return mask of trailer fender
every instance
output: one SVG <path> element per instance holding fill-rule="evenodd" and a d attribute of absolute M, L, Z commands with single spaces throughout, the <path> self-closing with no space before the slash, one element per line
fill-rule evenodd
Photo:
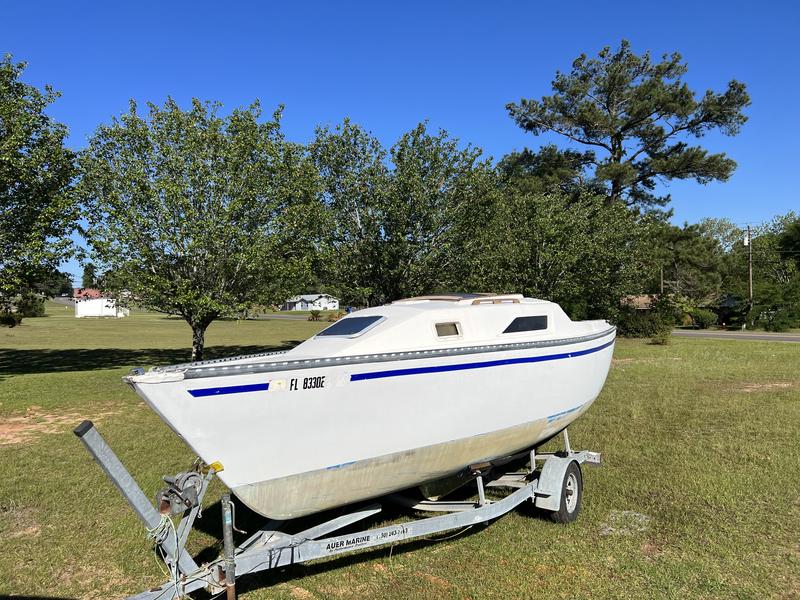
<path fill-rule="evenodd" d="M 538 508 L 550 511 L 558 511 L 560 508 L 562 493 L 562 488 L 567 468 L 573 462 L 578 463 L 573 456 L 564 457 L 554 456 L 549 456 L 542 467 L 536 490 L 534 492 L 534 505 Z"/>

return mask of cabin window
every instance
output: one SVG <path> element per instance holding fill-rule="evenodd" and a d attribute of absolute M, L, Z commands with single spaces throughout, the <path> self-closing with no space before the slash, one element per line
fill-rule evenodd
<path fill-rule="evenodd" d="M 438 337 L 451 337 L 460 335 L 460 328 L 458 322 L 447 322 L 443 323 L 435 323 L 436 332 Z"/>
<path fill-rule="evenodd" d="M 514 333 L 530 331 L 543 330 L 547 329 L 548 325 L 548 319 L 546 315 L 539 315 L 535 316 L 516 317 L 506 328 L 502 333 Z"/>
<path fill-rule="evenodd" d="M 373 327 L 385 317 L 376 315 L 374 316 L 359 316 L 343 318 L 321 332 L 317 334 L 317 337 L 326 336 L 332 336 L 355 337 L 364 333 L 369 329 Z"/>

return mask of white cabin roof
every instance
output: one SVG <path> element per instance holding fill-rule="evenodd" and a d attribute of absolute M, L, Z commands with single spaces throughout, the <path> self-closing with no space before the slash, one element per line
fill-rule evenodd
<path fill-rule="evenodd" d="M 604 321 L 573 322 L 557 304 L 543 300 L 524 297 L 520 294 L 494 295 L 454 295 L 403 299 L 387 305 L 360 310 L 345 317 L 289 352 L 293 358 L 345 356 L 427 349 L 464 347 L 472 345 L 527 341 L 531 340 L 568 338 L 606 329 L 609 325 Z M 365 317 L 376 317 L 362 330 L 353 335 L 331 335 L 325 332 L 343 322 Z M 545 328 L 515 332 L 505 331 L 517 317 L 546 317 L 536 323 L 546 323 Z"/>

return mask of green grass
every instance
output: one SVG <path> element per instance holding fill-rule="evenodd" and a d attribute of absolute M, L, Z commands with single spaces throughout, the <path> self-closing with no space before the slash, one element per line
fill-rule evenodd
<path fill-rule="evenodd" d="M 570 428 L 573 446 L 602 451 L 605 463 L 601 469 L 584 469 L 586 497 L 580 519 L 570 526 L 556 526 L 520 509 L 491 524 L 441 542 L 412 543 L 243 579 L 243 599 L 276 598 L 787 598 L 800 596 L 800 347 L 796 344 L 731 340 L 675 339 L 668 347 L 621 339 L 606 387 L 589 413 Z M 22 437 L 15 443 L 0 443 L 0 594 L 98 598 L 119 597 L 164 581 L 138 521 L 70 431 L 82 418 L 92 418 L 149 495 L 160 487 L 160 476 L 187 467 L 193 456 L 120 379 L 131 367 L 187 360 L 190 333 L 184 322 L 141 312 L 122 320 L 75 320 L 71 309 L 49 304 L 49 317 L 27 320 L 16 330 L 0 329 L 0 431 Z M 327 323 L 270 320 L 214 323 L 206 336 L 211 357 L 278 347 L 306 338 Z M 200 532 L 194 532 L 190 550 L 204 561 L 216 557 L 220 483 L 211 489 Z"/>

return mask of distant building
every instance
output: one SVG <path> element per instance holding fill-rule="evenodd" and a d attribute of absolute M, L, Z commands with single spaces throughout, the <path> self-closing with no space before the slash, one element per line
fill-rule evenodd
<path fill-rule="evenodd" d="M 73 288 L 73 297 L 75 300 L 82 299 L 95 299 L 103 297 L 103 293 L 99 289 L 95 288 Z"/>
<path fill-rule="evenodd" d="M 129 308 L 118 307 L 116 299 L 102 297 L 90 297 L 76 298 L 75 303 L 75 314 L 76 318 L 92 317 L 107 317 L 120 318 L 129 316 Z"/>
<path fill-rule="evenodd" d="M 326 294 L 308 294 L 293 297 L 286 300 L 281 309 L 285 311 L 297 310 L 297 311 L 320 310 L 339 310 L 339 299 Z"/>
<path fill-rule="evenodd" d="M 631 308 L 640 311 L 645 311 L 650 310 L 655 306 L 658 301 L 658 296 L 654 294 L 641 294 L 639 295 L 631 295 L 623 296 L 620 301 L 621 306 Z"/>

